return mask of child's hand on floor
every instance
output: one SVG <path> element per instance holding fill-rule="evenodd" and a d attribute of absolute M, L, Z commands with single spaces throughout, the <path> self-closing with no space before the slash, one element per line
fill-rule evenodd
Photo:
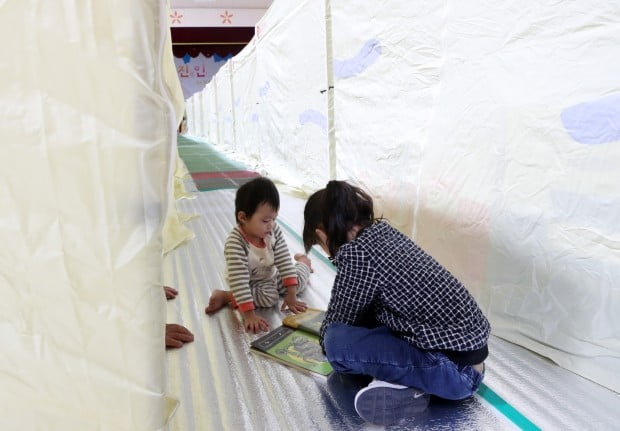
<path fill-rule="evenodd" d="M 178 292 L 177 290 L 173 288 L 168 286 L 163 286 L 165 294 L 167 300 L 173 299 L 177 296 Z"/>
<path fill-rule="evenodd" d="M 254 311 L 244 313 L 244 325 L 247 332 L 257 333 L 262 331 L 266 333 L 269 329 L 268 322 L 263 318 L 254 313 Z"/>
<path fill-rule="evenodd" d="M 165 331 L 165 342 L 166 348 L 177 348 L 182 347 L 184 343 L 186 343 L 194 341 L 194 336 L 188 329 L 181 325 L 177 324 L 166 324 Z"/>
<path fill-rule="evenodd" d="M 307 307 L 305 302 L 297 300 L 295 289 L 289 289 L 289 290 L 284 298 L 283 305 L 282 303 L 281 312 L 287 309 L 296 314 L 305 311 Z"/>

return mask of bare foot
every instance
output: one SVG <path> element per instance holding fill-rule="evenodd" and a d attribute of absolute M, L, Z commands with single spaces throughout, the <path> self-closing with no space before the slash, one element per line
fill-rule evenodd
<path fill-rule="evenodd" d="M 211 295 L 208 305 L 205 309 L 205 312 L 208 314 L 214 313 L 225 306 L 231 301 L 231 297 L 230 292 L 222 290 L 216 289 Z"/>
<path fill-rule="evenodd" d="M 309 269 L 312 274 L 313 271 L 313 267 L 312 269 L 311 261 L 308 257 L 308 256 L 304 254 L 299 253 L 294 255 L 294 258 L 296 261 L 306 265 Z"/>

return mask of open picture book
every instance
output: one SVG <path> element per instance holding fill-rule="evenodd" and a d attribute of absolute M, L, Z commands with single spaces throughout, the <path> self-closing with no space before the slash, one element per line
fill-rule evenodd
<path fill-rule="evenodd" d="M 283 325 L 262 336 L 251 343 L 251 351 L 265 356 L 300 370 L 327 376 L 334 371 L 323 353 L 319 342 L 318 335 L 321 324 L 325 316 L 325 311 L 309 308 L 304 312 L 287 316 L 283 320 Z"/>

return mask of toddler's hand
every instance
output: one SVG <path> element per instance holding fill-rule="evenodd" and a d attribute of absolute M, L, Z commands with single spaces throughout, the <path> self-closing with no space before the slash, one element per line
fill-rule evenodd
<path fill-rule="evenodd" d="M 305 302 L 297 300 L 296 295 L 288 293 L 284 298 L 283 305 L 282 303 L 281 311 L 288 309 L 292 312 L 296 314 L 305 311 L 307 307 Z"/>
<path fill-rule="evenodd" d="M 247 332 L 257 333 L 262 331 L 265 332 L 269 330 L 269 326 L 267 321 L 263 318 L 259 316 L 252 312 L 252 313 L 244 316 L 244 325 Z"/>

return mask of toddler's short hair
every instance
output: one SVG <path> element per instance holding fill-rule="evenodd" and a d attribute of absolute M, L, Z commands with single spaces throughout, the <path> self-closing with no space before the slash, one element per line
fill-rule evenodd
<path fill-rule="evenodd" d="M 258 177 L 242 185 L 237 191 L 235 201 L 235 218 L 237 221 L 237 216 L 240 211 L 244 212 L 248 218 L 254 214 L 260 204 L 265 203 L 269 205 L 278 212 L 280 204 L 279 193 L 274 183 L 269 179 L 265 177 Z"/>

